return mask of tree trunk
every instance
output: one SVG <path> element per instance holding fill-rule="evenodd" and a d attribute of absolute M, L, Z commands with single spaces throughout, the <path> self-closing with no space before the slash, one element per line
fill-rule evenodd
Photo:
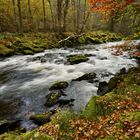
<path fill-rule="evenodd" d="M 80 33 L 82 33 L 84 30 L 87 22 L 90 15 L 90 12 L 88 12 L 86 16 L 85 17 L 85 18 L 81 27 Z"/>
<path fill-rule="evenodd" d="M 77 34 L 79 32 L 79 28 L 80 24 L 79 19 L 80 21 L 80 0 L 77 0 L 77 18 L 76 22 L 77 20 L 76 28 Z"/>
<path fill-rule="evenodd" d="M 28 7 L 29 19 L 31 20 L 32 19 L 32 15 L 31 6 L 31 2 L 32 1 L 28 0 Z"/>
<path fill-rule="evenodd" d="M 21 0 L 17 0 L 18 7 L 19 21 L 19 33 L 21 33 L 22 35 L 23 31 L 23 22 L 21 8 Z"/>
<path fill-rule="evenodd" d="M 53 31 L 55 28 L 56 22 L 54 18 L 54 15 L 52 7 L 51 0 L 48 0 L 49 5 L 51 14 L 52 22 L 52 27 Z"/>
<path fill-rule="evenodd" d="M 62 28 L 61 30 L 62 27 L 61 28 L 62 25 L 61 21 L 62 23 L 62 4 L 63 0 L 57 0 L 57 12 L 58 26 L 58 30 L 61 35 L 62 31 Z"/>
<path fill-rule="evenodd" d="M 63 32 L 65 32 L 67 28 L 67 17 L 69 4 L 69 0 L 65 0 L 64 14 L 63 25 Z"/>
<path fill-rule="evenodd" d="M 73 14 L 73 30 L 76 31 L 76 13 L 75 15 L 76 11 L 76 4 L 75 0 L 72 0 L 71 3 L 72 3 L 73 11 L 74 11 Z"/>
<path fill-rule="evenodd" d="M 14 19 L 16 23 L 17 18 L 16 15 L 16 9 L 15 0 L 12 0 L 13 8 Z"/>
<path fill-rule="evenodd" d="M 44 29 L 46 29 L 46 11 L 45 6 L 45 2 L 46 1 L 42 0 L 43 8 L 43 19 L 44 25 Z"/>

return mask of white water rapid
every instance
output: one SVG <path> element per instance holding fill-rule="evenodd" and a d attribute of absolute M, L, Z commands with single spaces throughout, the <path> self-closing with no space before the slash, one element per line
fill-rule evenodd
<path fill-rule="evenodd" d="M 8 106 L 7 110 L 13 110 L 11 115 L 9 112 L 5 115 L 0 114 L 0 119 L 15 119 L 17 118 L 26 119 L 32 114 L 40 113 L 46 111 L 51 108 L 44 107 L 44 104 L 46 100 L 45 97 L 49 92 L 48 88 L 56 82 L 61 81 L 66 81 L 70 83 L 68 88 L 64 92 L 68 95 L 63 98 L 69 99 L 75 98 L 74 105 L 72 108 L 75 111 L 79 111 L 84 108 L 87 103 L 91 97 L 91 96 L 96 95 L 97 90 L 98 86 L 98 83 L 90 83 L 86 81 L 79 81 L 71 82 L 71 80 L 79 77 L 86 73 L 93 72 L 97 73 L 97 79 L 100 81 L 107 81 L 116 73 L 122 68 L 126 68 L 127 69 L 131 67 L 137 66 L 135 59 L 130 59 L 129 55 L 125 51 L 122 55 L 116 56 L 112 54 L 113 49 L 110 48 L 106 49 L 106 47 L 113 46 L 123 43 L 124 42 L 116 42 L 112 43 L 109 43 L 98 45 L 90 45 L 82 46 L 77 49 L 72 48 L 68 49 L 61 48 L 61 49 L 46 50 L 45 52 L 33 55 L 23 56 L 15 56 L 1 60 L 0 61 L 0 101 L 5 101 L 10 104 L 13 104 Z M 71 65 L 67 63 L 66 55 L 67 56 L 72 54 L 85 54 L 89 55 L 89 61 L 85 62 L 79 64 Z M 43 57 L 48 60 L 43 63 L 40 62 L 39 57 Z"/>

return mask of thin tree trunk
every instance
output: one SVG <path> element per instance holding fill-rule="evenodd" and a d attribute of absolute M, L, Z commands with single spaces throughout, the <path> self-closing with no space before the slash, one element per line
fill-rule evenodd
<path fill-rule="evenodd" d="M 62 28 L 61 30 L 62 22 L 61 24 L 62 20 L 62 4 L 63 0 L 57 0 L 57 12 L 58 26 L 58 30 L 61 35 L 62 32 Z"/>
<path fill-rule="evenodd" d="M 81 28 L 80 32 L 81 34 L 84 30 L 87 22 L 90 15 L 90 12 L 88 12 L 85 18 Z"/>
<path fill-rule="evenodd" d="M 56 22 L 54 18 L 54 15 L 52 7 L 51 0 L 48 0 L 50 8 L 51 15 L 52 21 L 52 27 L 54 30 L 56 23 Z"/>
<path fill-rule="evenodd" d="M 69 0 L 65 0 L 64 14 L 63 25 L 63 32 L 65 32 L 67 28 L 67 17 L 69 4 Z"/>
<path fill-rule="evenodd" d="M 45 6 L 45 2 L 46 1 L 42 0 L 43 8 L 43 19 L 44 25 L 44 29 L 46 29 L 46 11 Z"/>
<path fill-rule="evenodd" d="M 80 20 L 79 22 L 80 18 L 80 0 L 77 0 L 77 23 L 76 28 L 77 34 L 79 32 Z"/>
<path fill-rule="evenodd" d="M 73 12 L 74 10 L 73 17 L 73 28 L 75 32 L 76 30 L 76 13 L 75 15 L 76 11 L 76 4 L 75 0 L 70 1 L 72 2 Z"/>
<path fill-rule="evenodd" d="M 16 23 L 17 18 L 16 15 L 16 9 L 15 0 L 12 0 L 13 8 L 14 19 Z"/>
<path fill-rule="evenodd" d="M 17 0 L 18 7 L 19 21 L 19 31 L 22 35 L 23 31 L 23 22 L 21 8 L 21 0 Z"/>
<path fill-rule="evenodd" d="M 32 15 L 31 6 L 31 2 L 32 1 L 28 0 L 28 7 L 29 19 L 31 20 L 32 19 Z"/>

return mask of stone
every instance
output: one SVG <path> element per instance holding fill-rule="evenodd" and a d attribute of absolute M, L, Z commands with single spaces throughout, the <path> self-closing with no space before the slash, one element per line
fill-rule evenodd
<path fill-rule="evenodd" d="M 0 134 L 4 134 L 3 133 L 15 130 L 15 129 L 20 127 L 20 124 L 21 120 L 10 121 L 6 120 L 1 120 L 0 123 Z"/>
<path fill-rule="evenodd" d="M 77 81 L 88 80 L 94 80 L 92 79 L 96 78 L 96 73 L 94 72 L 89 73 L 85 74 L 78 78 L 73 80 L 73 81 Z"/>
<path fill-rule="evenodd" d="M 67 60 L 71 65 L 75 64 L 79 64 L 79 63 L 88 61 L 90 59 L 84 55 L 80 54 L 76 54 L 78 55 L 71 55 L 67 56 L 68 59 Z"/>
<path fill-rule="evenodd" d="M 69 82 L 63 81 L 59 81 L 61 82 L 57 82 L 52 85 L 49 89 L 50 90 L 58 90 L 67 88 L 69 84 L 67 83 Z"/>
<path fill-rule="evenodd" d="M 58 103 L 60 107 L 67 105 L 72 105 L 70 103 L 74 102 L 76 100 L 74 99 L 62 99 L 58 100 L 57 104 Z"/>
<path fill-rule="evenodd" d="M 97 92 L 97 94 L 101 96 L 106 94 L 106 92 L 107 94 L 109 90 L 108 83 L 104 81 L 105 82 L 100 82 L 99 85 Z"/>
<path fill-rule="evenodd" d="M 61 96 L 62 95 L 61 91 L 53 91 L 48 95 L 46 97 L 46 101 L 45 106 L 51 107 L 52 106 L 56 104 L 58 100 Z"/>
<path fill-rule="evenodd" d="M 42 125 L 51 121 L 51 117 L 56 113 L 56 110 L 51 110 L 53 111 L 49 111 L 41 114 L 37 114 L 30 117 L 30 120 L 34 120 L 32 121 L 38 125 Z"/>

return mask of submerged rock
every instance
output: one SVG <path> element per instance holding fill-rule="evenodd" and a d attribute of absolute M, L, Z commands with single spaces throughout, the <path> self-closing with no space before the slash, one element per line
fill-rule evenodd
<path fill-rule="evenodd" d="M 77 81 L 88 80 L 89 81 L 94 79 L 95 77 L 96 79 L 96 73 L 94 72 L 89 73 L 85 74 L 78 78 L 73 80 L 73 81 Z"/>
<path fill-rule="evenodd" d="M 51 110 L 53 111 L 45 112 L 47 113 L 37 114 L 30 117 L 30 120 L 33 120 L 35 124 L 36 123 L 37 125 L 41 125 L 47 123 L 51 121 L 51 117 L 56 113 L 56 110 Z"/>
<path fill-rule="evenodd" d="M 74 64 L 78 64 L 82 62 L 85 62 L 89 60 L 89 58 L 84 55 L 78 54 L 76 55 L 70 55 L 66 57 L 68 57 L 67 61 L 72 65 Z"/>
<path fill-rule="evenodd" d="M 69 84 L 67 84 L 69 83 L 65 81 L 61 81 L 59 82 L 58 82 L 52 85 L 49 89 L 50 90 L 59 90 L 67 88 Z"/>
<path fill-rule="evenodd" d="M 16 130 L 15 129 L 20 127 L 20 124 L 21 120 L 10 121 L 6 120 L 2 120 L 1 122 L 0 120 L 0 134 L 10 131 Z"/>

